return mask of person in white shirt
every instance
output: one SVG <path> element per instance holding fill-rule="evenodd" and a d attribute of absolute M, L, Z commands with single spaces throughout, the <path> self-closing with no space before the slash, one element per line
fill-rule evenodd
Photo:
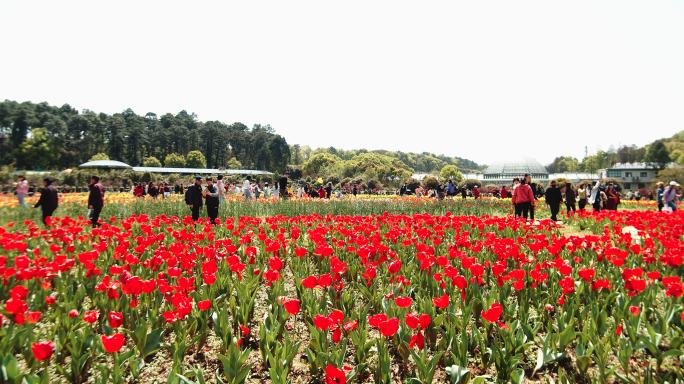
<path fill-rule="evenodd" d="M 248 201 L 253 200 L 253 197 L 251 189 L 251 176 L 247 176 L 246 180 L 243 183 L 243 194 L 245 198 L 245 201 Z"/>
<path fill-rule="evenodd" d="M 223 182 L 223 175 L 218 175 L 218 180 L 216 184 L 216 186 L 218 190 L 219 204 L 223 203 L 225 200 L 225 186 Z"/>
<path fill-rule="evenodd" d="M 270 191 L 269 184 L 267 183 L 265 183 L 263 190 L 264 198 L 268 198 L 270 195 Z"/>
<path fill-rule="evenodd" d="M 273 191 L 273 195 L 276 199 L 279 198 L 279 191 L 278 184 L 276 183 L 274 183 Z"/>

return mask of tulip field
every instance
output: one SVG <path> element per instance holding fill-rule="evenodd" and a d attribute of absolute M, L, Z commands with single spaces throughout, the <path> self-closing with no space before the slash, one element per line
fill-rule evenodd
<path fill-rule="evenodd" d="M 659 213 L 649 202 L 624 204 L 618 212 L 581 213 L 565 218 L 565 229 L 550 221 L 543 203 L 538 204 L 536 224 L 524 223 L 510 216 L 510 200 L 351 199 L 243 202 L 236 197 L 222 205 L 219 222 L 193 221 L 178 195 L 154 201 L 122 195 L 107 196 L 101 228 L 91 229 L 85 215 L 84 195 L 64 196 L 48 227 L 41 225 L 39 211 L 14 207 L 10 197 L 0 197 L 0 274 L 5 281 L 0 287 L 0 383 L 357 383 L 683 383 L 684 351 L 684 213 Z"/>

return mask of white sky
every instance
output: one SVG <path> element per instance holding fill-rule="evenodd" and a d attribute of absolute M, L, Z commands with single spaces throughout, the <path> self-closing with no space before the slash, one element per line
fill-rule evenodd
<path fill-rule="evenodd" d="M 591 153 L 621 143 L 642 145 L 684 130 L 684 1 L 445 1 L 223 1 L 219 2 L 85 1 L 4 1 L 0 2 L 0 34 L 3 38 L 0 65 L 0 98 L 63 105 L 112 114 L 130 107 L 138 114 L 194 111 L 201 120 L 270 124 L 292 144 L 441 153 L 487 163 L 511 153 L 526 154 L 545 164 L 560 154 L 583 158 L 585 144 Z"/>

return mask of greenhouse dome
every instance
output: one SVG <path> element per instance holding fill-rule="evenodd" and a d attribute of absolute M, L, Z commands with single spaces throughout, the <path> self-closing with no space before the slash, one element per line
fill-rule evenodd
<path fill-rule="evenodd" d="M 530 174 L 533 179 L 548 179 L 549 174 L 544 166 L 534 159 L 524 156 L 515 156 L 499 161 L 494 162 L 484 171 L 484 179 L 505 179 L 509 180 L 518 177 L 522 177 L 526 174 Z"/>

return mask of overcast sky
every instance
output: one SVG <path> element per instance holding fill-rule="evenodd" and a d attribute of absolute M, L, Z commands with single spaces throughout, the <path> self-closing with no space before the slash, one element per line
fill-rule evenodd
<path fill-rule="evenodd" d="M 290 144 L 442 153 L 488 163 L 512 153 L 526 154 L 545 164 L 560 154 L 583 158 L 585 145 L 591 153 L 622 143 L 642 145 L 684 130 L 684 1 L 426 1 L 231 1 L 211 2 L 95 1 L 4 1 L 0 2 L 0 32 L 2 39 L 0 98 L 63 105 L 113 114 L 130 107 L 138 114 L 194 111 L 201 120 L 271 124 Z"/>

